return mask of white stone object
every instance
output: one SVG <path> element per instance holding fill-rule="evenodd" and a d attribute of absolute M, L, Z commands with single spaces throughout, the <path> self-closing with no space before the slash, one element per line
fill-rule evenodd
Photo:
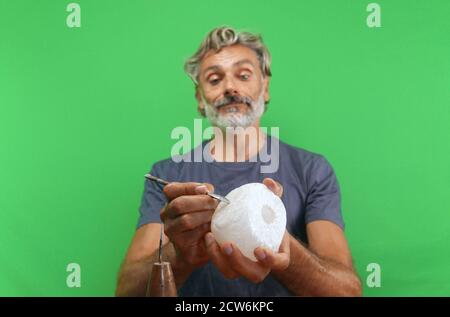
<path fill-rule="evenodd" d="M 230 205 L 222 202 L 217 207 L 212 217 L 211 230 L 216 240 L 220 244 L 227 242 L 233 242 L 245 256 L 255 261 L 254 250 L 258 247 L 265 247 L 275 252 L 278 252 L 286 227 L 286 211 L 282 200 L 262 183 L 248 183 L 233 190 L 225 197 L 230 201 Z"/>

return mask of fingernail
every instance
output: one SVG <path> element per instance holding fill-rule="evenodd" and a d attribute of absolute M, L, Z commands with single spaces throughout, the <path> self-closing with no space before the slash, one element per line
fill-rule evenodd
<path fill-rule="evenodd" d="M 266 253 L 262 250 L 260 250 L 256 252 L 256 256 L 258 260 L 264 260 L 266 257 Z"/>
<path fill-rule="evenodd" d="M 198 194 L 206 194 L 208 190 L 206 186 L 204 185 L 200 185 L 196 187 L 195 188 L 195 192 Z"/>
<path fill-rule="evenodd" d="M 205 237 L 205 241 L 207 246 L 211 245 L 214 241 L 214 236 L 213 238 L 212 234 L 208 233 Z"/>
<path fill-rule="evenodd" d="M 224 247 L 224 251 L 227 255 L 231 255 L 231 254 L 233 251 L 231 246 L 226 246 Z"/>

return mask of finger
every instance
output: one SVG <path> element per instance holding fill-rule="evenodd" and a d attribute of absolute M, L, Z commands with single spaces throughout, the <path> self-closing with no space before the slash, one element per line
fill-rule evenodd
<path fill-rule="evenodd" d="M 207 190 L 209 193 L 213 193 L 214 191 L 214 186 L 212 184 L 208 183 L 203 183 L 203 186 L 204 184 L 207 188 Z"/>
<path fill-rule="evenodd" d="M 182 215 L 188 213 L 193 213 L 193 212 L 209 210 L 214 211 L 218 205 L 218 201 L 209 196 L 205 195 L 191 195 L 189 196 L 181 196 L 176 198 L 169 203 L 163 210 L 160 216 L 162 220 L 169 218 L 174 218 Z"/>
<path fill-rule="evenodd" d="M 259 283 L 263 281 L 270 271 L 267 267 L 257 262 L 252 261 L 241 253 L 237 246 L 232 243 L 224 243 L 221 248 L 232 268 L 236 272 L 245 277 L 254 283 Z"/>
<path fill-rule="evenodd" d="M 206 250 L 205 244 L 203 239 L 202 239 L 200 240 L 199 240 L 194 244 L 188 247 L 180 248 L 178 248 L 178 252 L 180 252 L 183 258 L 187 263 L 196 267 L 206 264 L 209 260 L 209 256 Z"/>
<path fill-rule="evenodd" d="M 289 255 L 290 257 L 290 246 L 291 236 L 287 230 L 285 230 L 282 241 L 279 248 L 279 252 L 285 253 Z"/>
<path fill-rule="evenodd" d="M 207 252 L 212 262 L 217 268 L 226 278 L 230 279 L 234 279 L 240 276 L 236 271 L 231 268 L 226 258 L 222 253 L 212 233 L 208 232 L 205 237 L 205 241 Z"/>
<path fill-rule="evenodd" d="M 271 178 L 266 178 L 263 180 L 263 184 L 265 185 L 274 193 L 279 197 L 281 198 L 283 193 L 283 186 L 279 183 Z"/>
<path fill-rule="evenodd" d="M 196 228 L 201 225 L 206 224 L 211 222 L 212 217 L 214 210 L 207 210 L 205 211 L 195 212 L 184 214 L 180 216 L 173 219 L 169 218 L 167 219 L 165 228 L 168 233 L 179 233 L 192 230 Z"/>
<path fill-rule="evenodd" d="M 210 225 L 211 224 L 207 223 L 200 226 L 193 230 L 183 232 L 172 235 L 171 241 L 178 246 L 192 246 L 198 244 L 203 243 L 203 239 L 206 233 L 210 232 Z"/>
<path fill-rule="evenodd" d="M 256 248 L 254 252 L 255 257 L 262 263 L 273 270 L 284 270 L 289 266 L 290 262 L 290 236 L 286 230 L 278 252 L 278 253 L 272 251 L 272 250 L 265 248 Z"/>
<path fill-rule="evenodd" d="M 165 186 L 164 185 L 163 191 L 168 200 L 170 201 L 180 196 L 187 195 L 205 194 L 208 191 L 214 191 L 214 187 L 210 184 L 207 183 L 189 182 L 182 183 L 178 182 L 172 182 Z"/>
<path fill-rule="evenodd" d="M 290 262 L 290 258 L 288 254 L 280 252 L 281 253 L 274 253 L 272 250 L 264 248 L 257 248 L 254 252 L 255 256 L 258 260 L 261 263 L 272 270 L 284 270 L 288 267 Z"/>

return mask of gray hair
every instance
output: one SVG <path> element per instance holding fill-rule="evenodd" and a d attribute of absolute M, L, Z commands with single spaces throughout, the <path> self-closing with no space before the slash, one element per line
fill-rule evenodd
<path fill-rule="evenodd" d="M 187 60 L 184 66 L 185 71 L 197 86 L 198 84 L 199 67 L 202 60 L 211 49 L 218 53 L 223 48 L 229 46 L 240 44 L 253 50 L 257 56 L 263 76 L 271 76 L 270 63 L 271 65 L 271 57 L 267 48 L 264 44 L 260 35 L 248 32 L 238 32 L 230 27 L 218 27 L 209 32 L 209 33 L 203 41 L 195 54 Z"/>

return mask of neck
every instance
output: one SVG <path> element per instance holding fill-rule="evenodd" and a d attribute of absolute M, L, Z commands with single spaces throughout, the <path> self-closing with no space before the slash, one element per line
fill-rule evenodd
<path fill-rule="evenodd" d="M 222 131 L 219 127 L 214 127 L 214 138 L 211 142 L 211 155 L 216 161 L 223 162 L 239 162 L 248 161 L 259 153 L 266 141 L 266 136 L 259 127 L 259 122 L 254 125 L 247 128 L 228 128 Z"/>

